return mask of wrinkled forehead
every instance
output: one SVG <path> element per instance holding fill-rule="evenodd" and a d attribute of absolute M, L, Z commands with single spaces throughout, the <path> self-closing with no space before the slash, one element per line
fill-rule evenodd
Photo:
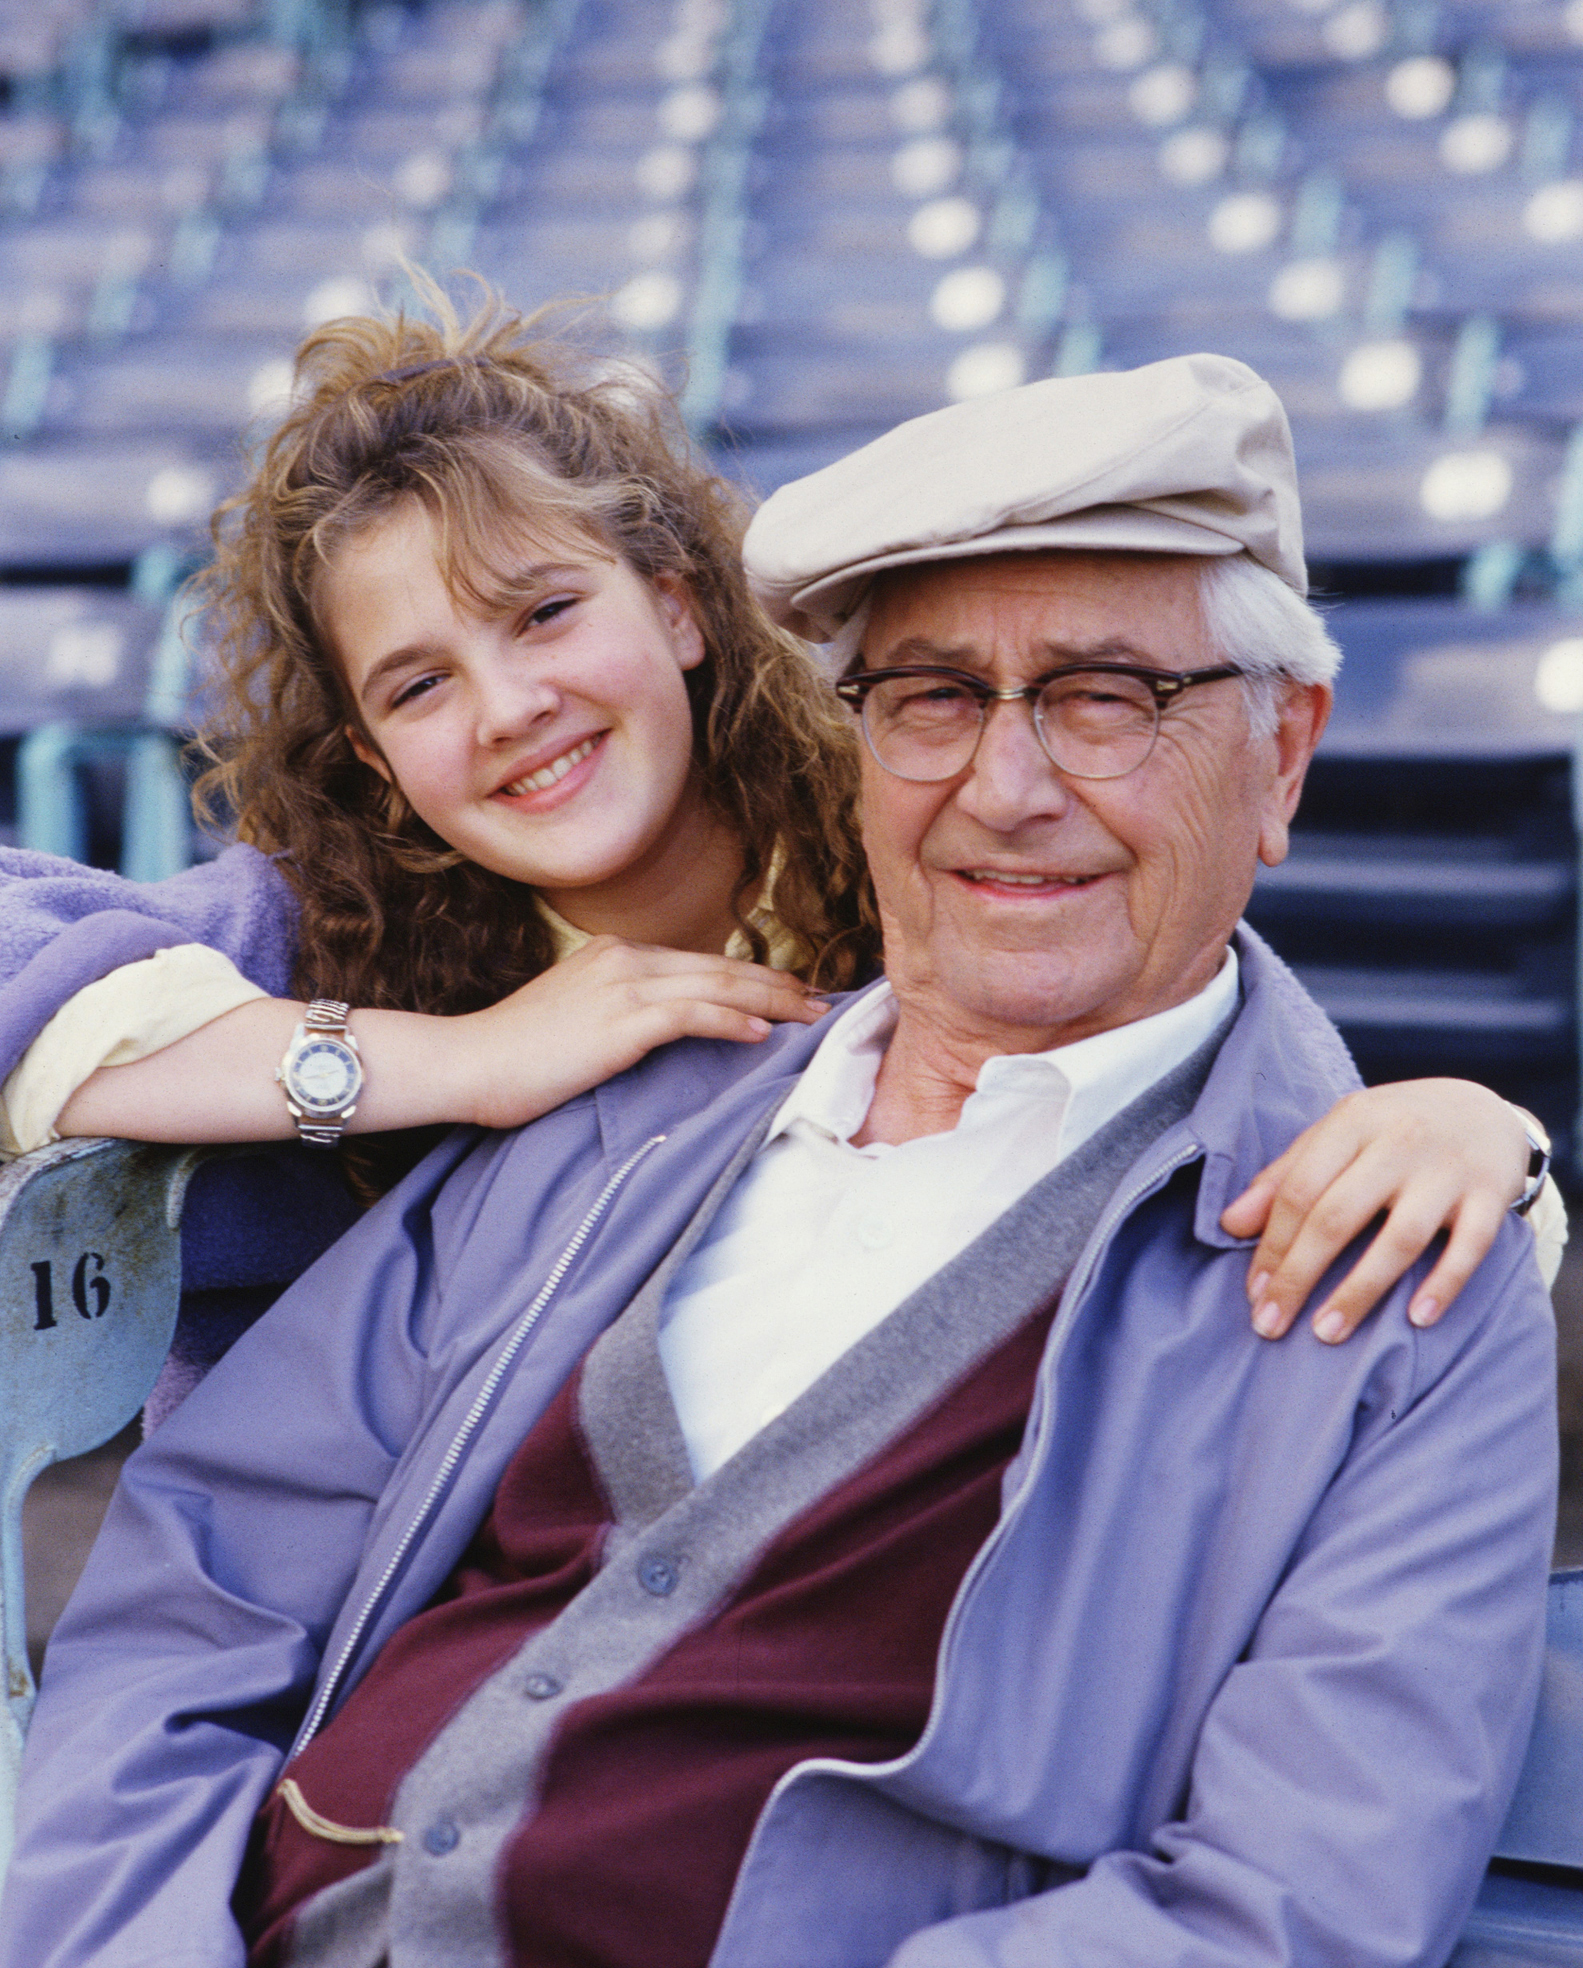
<path fill-rule="evenodd" d="M 923 563 L 882 572 L 872 586 L 862 644 L 865 667 L 876 668 L 934 650 L 952 653 L 954 660 L 987 665 L 1084 655 L 1128 655 L 1163 667 L 1186 668 L 1205 660 L 1206 638 L 1200 596 L 1201 559 L 1194 556 L 1048 550 Z"/>

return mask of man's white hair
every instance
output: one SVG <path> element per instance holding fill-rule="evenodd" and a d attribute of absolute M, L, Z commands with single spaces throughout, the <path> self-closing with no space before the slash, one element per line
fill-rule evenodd
<path fill-rule="evenodd" d="M 1319 612 L 1274 572 L 1242 551 L 1232 556 L 1202 557 L 1198 571 L 1199 595 L 1207 639 L 1216 658 L 1241 670 L 1250 731 L 1256 739 L 1274 735 L 1282 683 L 1330 684 L 1338 671 L 1342 654 Z M 843 676 L 857 659 L 871 614 L 872 589 L 823 651 L 823 661 L 833 679 Z"/>
<path fill-rule="evenodd" d="M 873 590 L 871 585 L 852 615 L 844 622 L 833 639 L 822 647 L 820 662 L 832 680 L 840 680 L 852 667 L 861 651 L 861 645 L 871 614 Z"/>
<path fill-rule="evenodd" d="M 1331 684 L 1343 655 L 1318 611 L 1275 573 L 1243 552 L 1231 556 L 1206 558 L 1199 572 L 1199 593 L 1207 640 L 1217 658 L 1241 670 L 1251 736 L 1264 739 L 1275 732 L 1283 683 Z"/>

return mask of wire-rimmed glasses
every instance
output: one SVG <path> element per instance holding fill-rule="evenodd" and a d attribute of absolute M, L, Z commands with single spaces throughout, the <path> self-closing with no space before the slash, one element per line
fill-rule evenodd
<path fill-rule="evenodd" d="M 1243 674 L 1231 665 L 1172 673 L 1134 665 L 1097 663 L 1063 669 L 1026 686 L 999 689 L 968 673 L 939 667 L 908 666 L 857 672 L 836 683 L 837 694 L 860 714 L 865 742 L 876 761 L 895 777 L 923 783 L 947 780 L 965 771 L 974 757 L 991 703 L 1029 701 L 1035 731 L 1043 750 L 1057 768 L 1074 777 L 1099 780 L 1121 778 L 1143 766 L 1155 746 L 1162 712 L 1189 688 Z"/>

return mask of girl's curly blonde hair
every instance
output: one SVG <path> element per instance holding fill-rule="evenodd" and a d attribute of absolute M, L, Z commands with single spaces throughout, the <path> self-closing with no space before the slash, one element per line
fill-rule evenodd
<path fill-rule="evenodd" d="M 363 1005 L 459 1014 L 494 1002 L 550 964 L 553 945 L 530 889 L 463 859 L 416 818 L 398 791 L 355 756 L 347 732 L 357 715 L 330 654 L 318 603 L 324 573 L 344 543 L 409 499 L 428 513 L 453 591 L 481 608 L 512 587 L 510 557 L 529 538 L 585 538 L 652 580 L 668 574 L 684 585 L 708 650 L 688 675 L 696 763 L 707 800 L 743 844 L 736 913 L 757 958 L 767 953 L 747 914 L 777 859 L 773 909 L 804 951 L 803 974 L 824 987 L 844 987 L 876 967 L 877 929 L 856 832 L 854 738 L 801 645 L 769 623 L 748 592 L 740 561 L 743 503 L 694 457 L 672 401 L 635 372 L 599 374 L 572 346 L 492 298 L 467 322 L 432 290 L 425 297 L 435 318 L 342 318 L 311 334 L 297 355 L 295 407 L 270 439 L 250 484 L 215 516 L 215 558 L 195 583 L 216 668 L 199 745 L 208 762 L 195 790 L 201 818 L 229 810 L 241 837 L 280 860 L 302 903 L 295 989 Z"/>

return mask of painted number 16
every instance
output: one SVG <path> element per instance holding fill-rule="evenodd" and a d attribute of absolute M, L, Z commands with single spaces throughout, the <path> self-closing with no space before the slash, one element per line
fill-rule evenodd
<path fill-rule="evenodd" d="M 73 1268 L 71 1278 L 71 1296 L 78 1314 L 85 1319 L 103 1317 L 111 1297 L 111 1283 L 104 1273 L 104 1260 L 101 1254 L 92 1251 L 81 1254 Z M 36 1331 L 42 1331 L 56 1326 L 52 1262 L 45 1260 L 31 1263 L 35 1283 Z"/>

